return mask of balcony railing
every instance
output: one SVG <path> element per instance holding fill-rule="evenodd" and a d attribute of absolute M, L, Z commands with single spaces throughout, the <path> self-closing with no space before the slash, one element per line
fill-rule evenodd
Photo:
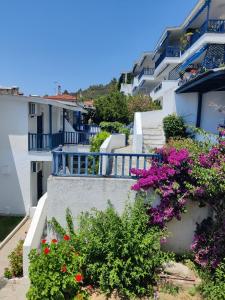
<path fill-rule="evenodd" d="M 225 33 L 225 20 L 219 19 L 212 19 L 205 22 L 204 22 L 202 26 L 194 32 L 190 39 L 190 41 L 185 48 L 185 49 L 182 50 L 182 54 L 183 53 L 193 45 L 200 37 L 206 33 Z"/>
<path fill-rule="evenodd" d="M 91 138 L 97 133 L 79 132 L 58 132 L 60 133 L 50 134 L 46 134 L 28 133 L 28 150 L 31 151 L 49 151 L 56 148 L 60 145 L 76 145 L 78 144 L 89 145 L 91 141 Z"/>
<path fill-rule="evenodd" d="M 155 68 L 143 68 L 138 77 L 138 80 L 140 80 L 142 76 L 147 75 L 152 75 L 150 76 L 154 75 Z"/>
<path fill-rule="evenodd" d="M 76 124 L 75 126 L 74 124 L 74 129 L 78 131 L 93 133 L 99 133 L 101 130 L 99 126 L 94 124 Z"/>
<path fill-rule="evenodd" d="M 157 68 L 163 60 L 167 57 L 180 57 L 181 51 L 180 52 L 180 47 L 178 46 L 167 46 L 164 51 L 163 51 L 158 59 L 155 63 L 155 68 Z"/>
<path fill-rule="evenodd" d="M 131 170 L 132 168 L 139 169 L 147 169 L 151 166 L 152 160 L 158 161 L 161 160 L 161 156 L 158 154 L 136 154 L 114 153 L 97 153 L 65 152 L 60 148 L 53 151 L 53 158 L 52 175 L 64 177 L 67 176 L 71 177 L 80 176 L 91 177 L 89 176 L 102 177 L 127 178 L 132 177 Z"/>

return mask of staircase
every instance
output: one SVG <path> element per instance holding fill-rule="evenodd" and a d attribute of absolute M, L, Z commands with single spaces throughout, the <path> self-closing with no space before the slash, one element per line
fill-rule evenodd
<path fill-rule="evenodd" d="M 156 148 L 160 148 L 164 146 L 165 142 L 165 138 L 163 129 L 162 124 L 152 124 L 151 127 L 141 129 L 143 130 L 143 152 L 146 153 L 151 151 L 149 150 Z"/>

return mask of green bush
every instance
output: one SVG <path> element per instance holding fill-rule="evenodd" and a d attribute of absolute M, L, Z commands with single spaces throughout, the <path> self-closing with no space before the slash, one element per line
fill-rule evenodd
<path fill-rule="evenodd" d="M 183 120 L 182 117 L 173 114 L 166 116 L 163 120 L 163 125 L 165 136 L 167 141 L 171 138 L 180 138 L 185 137 L 187 136 L 186 132 L 186 128 Z"/>
<path fill-rule="evenodd" d="M 67 232 L 62 228 L 54 218 L 51 225 L 57 232 L 60 237 L 60 240 L 53 239 L 49 244 L 46 240 L 42 240 L 41 249 L 40 251 L 35 249 L 31 251 L 29 255 L 30 263 L 29 271 L 30 287 L 27 296 L 27 300 L 54 300 L 58 299 L 63 300 L 88 299 L 88 295 L 87 291 L 83 289 L 83 282 L 85 282 L 81 266 L 82 266 L 82 258 L 79 254 L 79 243 L 78 238 L 74 231 L 74 228 L 70 212 L 67 210 L 68 235 L 64 233 Z"/>
<path fill-rule="evenodd" d="M 205 299 L 212 300 L 224 300 L 225 298 L 225 258 L 223 262 L 223 263 L 220 264 L 218 268 L 217 268 L 213 277 L 209 280 L 204 281 L 201 287 L 201 292 L 204 298 Z"/>
<path fill-rule="evenodd" d="M 23 275 L 23 240 L 20 240 L 15 248 L 8 257 L 9 259 L 9 265 L 10 267 L 5 269 L 4 276 L 7 278 L 18 277 L 22 277 Z"/>
<path fill-rule="evenodd" d="M 101 121 L 100 126 L 103 131 L 106 131 L 112 133 L 118 133 L 125 134 L 126 138 L 126 143 L 128 143 L 129 136 L 130 134 L 130 130 L 124 126 L 126 125 L 119 122 L 102 122 Z"/>
<path fill-rule="evenodd" d="M 129 123 L 128 107 L 127 102 L 128 102 L 127 97 L 118 91 L 113 91 L 108 94 L 104 96 L 99 97 L 94 101 L 94 105 L 96 109 L 96 113 L 95 115 L 94 122 L 98 124 L 103 121 L 113 122 L 117 121 L 125 124 Z"/>
<path fill-rule="evenodd" d="M 99 152 L 100 150 L 100 148 L 102 144 L 110 135 L 111 134 L 105 131 L 102 131 L 96 135 L 92 138 L 91 143 L 90 151 L 93 152 Z"/>
<path fill-rule="evenodd" d="M 86 278 L 88 278 L 92 285 L 99 288 L 105 294 L 110 295 L 116 290 L 119 295 L 127 299 L 136 298 L 140 296 L 153 295 L 153 286 L 158 279 L 157 270 L 162 264 L 170 258 L 170 255 L 161 251 L 160 242 L 162 238 L 166 236 L 166 232 L 156 227 L 149 227 L 148 222 L 148 217 L 146 213 L 147 208 L 145 207 L 143 199 L 138 198 L 133 205 L 127 205 L 121 217 L 109 203 L 107 211 L 100 211 L 94 210 L 90 213 L 83 214 L 80 218 L 80 233 L 81 251 L 83 258 L 84 273 Z"/>
<path fill-rule="evenodd" d="M 11 270 L 9 268 L 5 268 L 4 273 L 4 277 L 8 279 L 11 279 L 13 276 Z"/>
<path fill-rule="evenodd" d="M 110 133 L 118 133 L 120 129 L 124 127 L 124 124 L 116 121 L 117 122 L 104 122 L 106 121 L 102 122 L 101 121 L 100 126 L 103 131 L 106 131 Z"/>

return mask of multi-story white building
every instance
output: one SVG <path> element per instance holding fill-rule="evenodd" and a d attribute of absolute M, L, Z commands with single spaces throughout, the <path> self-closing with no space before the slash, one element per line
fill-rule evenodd
<path fill-rule="evenodd" d="M 21 215 L 28 215 L 31 208 L 36 206 L 38 201 L 47 189 L 47 179 L 51 173 L 52 157 L 51 151 L 61 145 L 68 145 L 67 148 L 71 147 L 73 150 L 77 148 L 79 144 L 89 144 L 89 138 L 95 133 L 84 133 L 75 131 L 72 122 L 70 124 L 71 115 L 77 115 L 73 112 L 84 112 L 86 111 L 74 103 L 64 102 L 36 97 L 25 97 L 18 93 L 11 92 L 11 89 L 5 90 L 0 93 L 0 138 L 1 142 L 0 151 L 0 214 Z"/>
<path fill-rule="evenodd" d="M 133 68 L 129 75 L 132 78 L 130 90 L 132 90 L 131 94 L 142 93 L 150 95 L 154 101 L 159 100 L 162 106 L 162 111 L 140 114 L 136 116 L 135 124 L 139 122 L 138 129 L 142 128 L 142 132 L 138 131 L 137 135 L 142 135 L 143 143 L 145 139 L 143 131 L 149 128 L 154 128 L 154 124 L 158 123 L 159 127 L 164 116 L 172 113 L 176 113 L 182 116 L 187 123 L 216 134 L 218 125 L 224 124 L 224 120 L 225 76 L 225 4 L 224 0 L 199 0 L 197 4 L 185 20 L 181 26 L 166 29 L 160 38 L 153 53 L 144 53 L 139 61 L 135 63 Z M 123 75 L 122 79 L 128 76 Z"/>

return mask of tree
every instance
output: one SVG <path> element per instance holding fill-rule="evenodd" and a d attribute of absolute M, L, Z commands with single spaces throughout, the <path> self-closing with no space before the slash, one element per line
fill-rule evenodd
<path fill-rule="evenodd" d="M 113 91 L 107 95 L 103 96 L 100 97 L 95 100 L 94 105 L 96 109 L 95 122 L 99 123 L 103 121 L 114 122 L 116 121 L 127 124 L 129 121 L 128 114 L 127 97 L 118 91 L 113 90 L 115 91 Z"/>
<path fill-rule="evenodd" d="M 160 104 L 157 102 L 153 102 L 150 96 L 144 95 L 139 94 L 139 95 L 134 96 L 130 96 L 128 99 L 128 105 L 129 121 L 133 123 L 135 111 L 136 112 L 140 112 L 156 110 L 161 108 Z"/>

